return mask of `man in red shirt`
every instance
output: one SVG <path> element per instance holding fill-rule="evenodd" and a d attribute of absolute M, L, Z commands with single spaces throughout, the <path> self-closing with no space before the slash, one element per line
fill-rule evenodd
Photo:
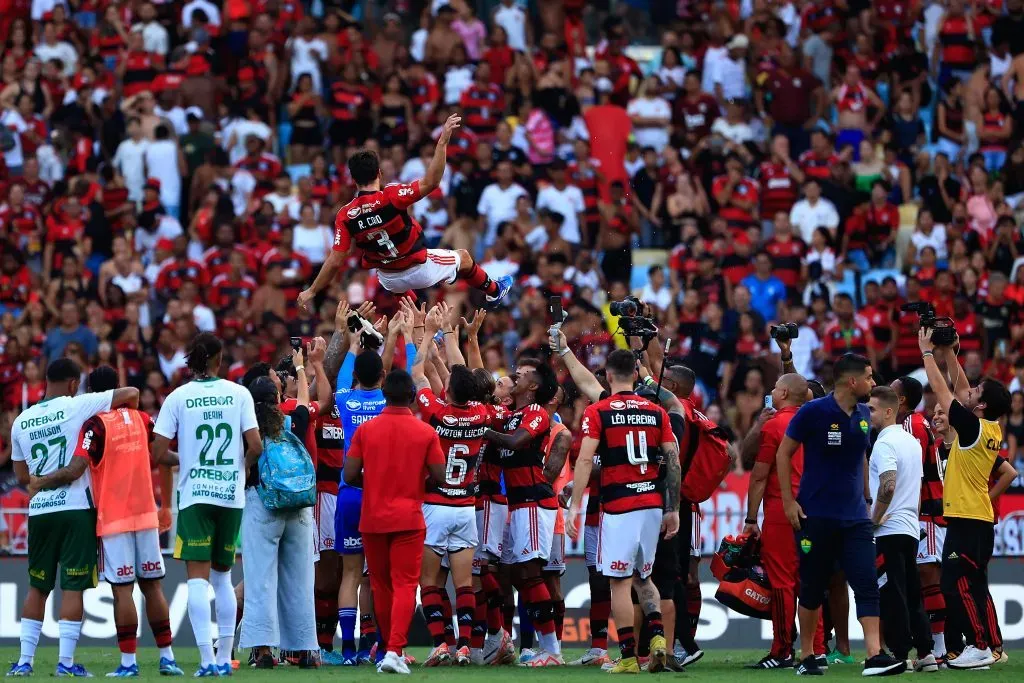
<path fill-rule="evenodd" d="M 788 668 L 793 667 L 797 586 L 798 582 L 798 558 L 794 534 L 783 510 L 780 485 L 775 459 L 781 440 L 792 417 L 808 398 L 808 382 L 798 374 L 790 373 L 780 377 L 771 393 L 772 404 L 776 411 L 762 426 L 756 460 L 749 480 L 747 513 L 743 533 L 762 537 L 761 557 L 772 588 L 772 608 L 773 639 L 770 653 L 752 667 L 760 669 Z M 798 487 L 802 471 L 802 450 L 798 449 L 793 456 L 792 487 Z M 757 518 L 763 499 L 764 505 L 763 533 L 758 527 Z"/>
<path fill-rule="evenodd" d="M 459 277 L 486 294 L 488 307 L 495 307 L 509 292 L 513 283 L 511 275 L 492 281 L 466 250 L 426 249 L 421 225 L 407 213 L 410 207 L 439 187 L 446 165 L 448 144 L 453 134 L 460 127 L 461 117 L 453 113 L 445 122 L 432 157 L 423 178 L 407 184 L 392 184 L 382 188 L 380 161 L 376 153 L 368 149 L 355 153 L 348 159 L 348 167 L 357 190 L 355 198 L 339 210 L 335 223 L 335 237 L 333 249 L 311 286 L 298 295 L 298 306 L 304 307 L 336 278 L 353 247 L 361 254 L 361 264 L 364 269 L 376 269 L 380 283 L 390 292 L 402 294 L 409 290 L 427 289 L 441 283 L 453 284 Z"/>
<path fill-rule="evenodd" d="M 392 370 L 385 379 L 382 388 L 387 406 L 379 416 L 360 425 L 354 435 L 345 459 L 343 474 L 346 485 L 362 487 L 363 494 L 359 530 L 362 536 L 382 643 L 387 653 L 379 666 L 381 671 L 391 673 L 410 673 L 402 653 L 408 639 L 408 630 L 416 604 L 416 591 L 419 581 L 426 528 L 422 509 L 425 497 L 426 471 L 437 484 L 445 481 L 445 459 L 437 433 L 413 414 L 410 408 L 415 400 L 416 390 L 411 376 L 403 370 Z"/>

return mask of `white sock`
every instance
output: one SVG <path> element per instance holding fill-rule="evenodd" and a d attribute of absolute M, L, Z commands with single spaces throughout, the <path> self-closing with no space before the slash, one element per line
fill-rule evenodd
<path fill-rule="evenodd" d="M 59 663 L 70 667 L 74 662 L 74 655 L 81 631 L 82 625 L 82 621 L 71 621 L 63 619 L 59 621 Z"/>
<path fill-rule="evenodd" d="M 933 648 L 932 652 L 935 657 L 941 657 L 946 655 L 946 647 L 944 637 L 944 633 L 932 633 L 933 643 Z"/>
<path fill-rule="evenodd" d="M 218 627 L 218 645 L 216 655 L 216 661 L 218 665 L 230 664 L 234 638 L 237 601 L 231 578 L 231 573 L 211 570 L 210 582 L 214 589 L 214 602 L 216 613 L 216 620 Z"/>
<path fill-rule="evenodd" d="M 121 667 L 129 667 L 136 664 L 136 653 L 127 653 L 121 652 Z"/>
<path fill-rule="evenodd" d="M 34 657 L 38 644 L 43 624 L 42 621 L 24 618 L 21 619 L 21 633 L 20 637 L 21 649 L 18 664 L 21 665 L 25 664 L 32 665 L 34 661 Z"/>
<path fill-rule="evenodd" d="M 171 646 L 159 648 L 160 657 L 171 661 L 175 661 L 173 650 Z"/>
<path fill-rule="evenodd" d="M 194 635 L 201 657 L 200 666 L 205 667 L 215 663 L 212 640 L 210 632 L 211 616 L 211 610 L 209 600 L 209 582 L 200 578 L 187 580 L 188 596 L 188 612 Z"/>
<path fill-rule="evenodd" d="M 551 633 L 545 634 L 537 632 L 536 636 L 541 648 L 550 654 L 557 655 L 561 653 L 560 643 L 557 638 L 556 632 L 552 631 Z"/>

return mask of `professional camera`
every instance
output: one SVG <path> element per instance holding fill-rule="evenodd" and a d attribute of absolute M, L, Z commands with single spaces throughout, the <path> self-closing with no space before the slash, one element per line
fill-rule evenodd
<path fill-rule="evenodd" d="M 770 326 L 770 336 L 777 341 L 784 342 L 798 338 L 799 332 L 799 326 L 795 323 L 787 322 L 779 325 Z"/>
<path fill-rule="evenodd" d="M 347 321 L 349 329 L 351 332 L 360 334 L 360 345 L 363 349 L 376 350 L 380 348 L 384 342 L 384 338 L 373 326 L 370 322 L 357 313 L 353 312 L 349 316 Z"/>
<path fill-rule="evenodd" d="M 920 317 L 919 324 L 922 329 L 932 329 L 932 342 L 937 346 L 952 346 L 955 342 L 956 334 L 955 323 L 951 317 L 936 317 L 933 305 L 928 302 L 913 302 L 901 305 L 901 311 L 917 313 Z"/>
<path fill-rule="evenodd" d="M 624 336 L 641 338 L 642 344 L 641 350 L 646 349 L 651 340 L 657 336 L 658 330 L 652 319 L 640 315 L 644 304 L 637 298 L 633 296 L 627 296 L 621 301 L 612 302 L 609 307 L 611 315 L 619 316 L 618 324 Z"/>

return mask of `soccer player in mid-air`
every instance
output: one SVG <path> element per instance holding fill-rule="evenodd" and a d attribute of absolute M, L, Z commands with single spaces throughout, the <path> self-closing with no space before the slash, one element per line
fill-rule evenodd
<path fill-rule="evenodd" d="M 91 478 L 87 472 L 58 487 L 35 493 L 29 503 L 28 534 L 28 558 L 29 588 L 22 610 L 19 660 L 11 665 L 7 676 L 32 676 L 34 659 L 43 625 L 46 600 L 54 588 L 60 568 L 61 600 L 59 623 L 59 658 L 55 673 L 59 677 L 87 677 L 91 675 L 82 664 L 74 663 L 74 654 L 81 631 L 84 611 L 83 592 L 96 586 L 96 514 L 91 501 Z M 27 487 L 32 476 L 43 477 L 61 469 L 71 459 L 83 424 L 97 414 L 121 406 L 137 407 L 139 389 L 129 388 L 78 395 L 81 370 L 73 360 L 62 358 L 49 363 L 46 375 L 46 392 L 43 400 L 25 410 L 15 419 L 11 432 L 13 468 L 20 484 Z"/>
<path fill-rule="evenodd" d="M 426 249 L 421 226 L 407 211 L 412 205 L 439 187 L 447 162 L 447 146 L 453 131 L 460 126 L 461 117 L 454 113 L 445 121 L 432 158 L 422 179 L 406 184 L 390 184 L 382 188 L 379 158 L 375 152 L 367 150 L 357 152 L 348 159 L 348 167 L 357 188 L 356 197 L 339 211 L 335 224 L 335 239 L 332 251 L 312 284 L 298 295 L 298 304 L 303 308 L 335 278 L 353 246 L 361 255 L 361 266 L 366 269 L 376 269 L 381 284 L 389 291 L 399 294 L 432 287 L 440 283 L 450 284 L 461 278 L 486 294 L 487 307 L 494 307 L 508 294 L 513 282 L 511 275 L 492 281 L 466 250 Z"/>
<path fill-rule="evenodd" d="M 170 510 L 167 504 L 158 512 L 153 492 L 149 443 L 152 439 L 153 418 L 141 411 L 126 406 L 92 416 L 85 422 L 70 462 L 59 470 L 43 477 L 31 477 L 30 492 L 60 488 L 89 473 L 97 516 L 96 532 L 100 542 L 100 573 L 112 588 L 118 645 L 121 652 L 121 664 L 107 677 L 137 677 L 140 671 L 136 661 L 138 614 L 132 593 L 136 582 L 145 598 L 147 615 L 160 654 L 159 673 L 166 676 L 183 676 L 174 658 L 168 605 L 161 586 L 165 570 L 160 546 L 159 529 L 162 525 L 170 526 Z M 117 389 L 119 373 L 110 366 L 99 366 L 88 376 L 88 391 L 97 394 Z M 170 488 L 163 497 L 169 502 Z"/>
<path fill-rule="evenodd" d="M 243 386 L 219 378 L 223 346 L 211 333 L 200 333 L 192 342 L 186 361 L 194 379 L 170 393 L 161 409 L 154 429 L 153 460 L 164 463 L 177 460 L 168 451 L 171 440 L 177 438 L 180 475 L 176 492 L 178 510 L 174 557 L 186 563 L 189 617 L 201 658 L 195 677 L 232 676 L 231 653 L 234 637 L 237 603 L 231 575 L 244 504 L 244 475 L 263 452 L 252 396 Z M 209 591 L 213 586 L 219 640 L 216 656 L 210 631 L 211 615 Z"/>

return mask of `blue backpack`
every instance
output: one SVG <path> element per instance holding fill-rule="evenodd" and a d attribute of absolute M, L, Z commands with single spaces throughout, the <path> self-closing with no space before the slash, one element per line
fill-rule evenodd
<path fill-rule="evenodd" d="M 283 432 L 277 440 L 263 437 L 263 451 L 258 462 L 260 482 L 257 486 L 257 492 L 265 508 L 272 511 L 282 511 L 295 510 L 313 506 L 316 501 L 316 484 L 315 471 L 309 454 L 303 442 L 291 431 L 291 417 L 286 417 Z"/>

